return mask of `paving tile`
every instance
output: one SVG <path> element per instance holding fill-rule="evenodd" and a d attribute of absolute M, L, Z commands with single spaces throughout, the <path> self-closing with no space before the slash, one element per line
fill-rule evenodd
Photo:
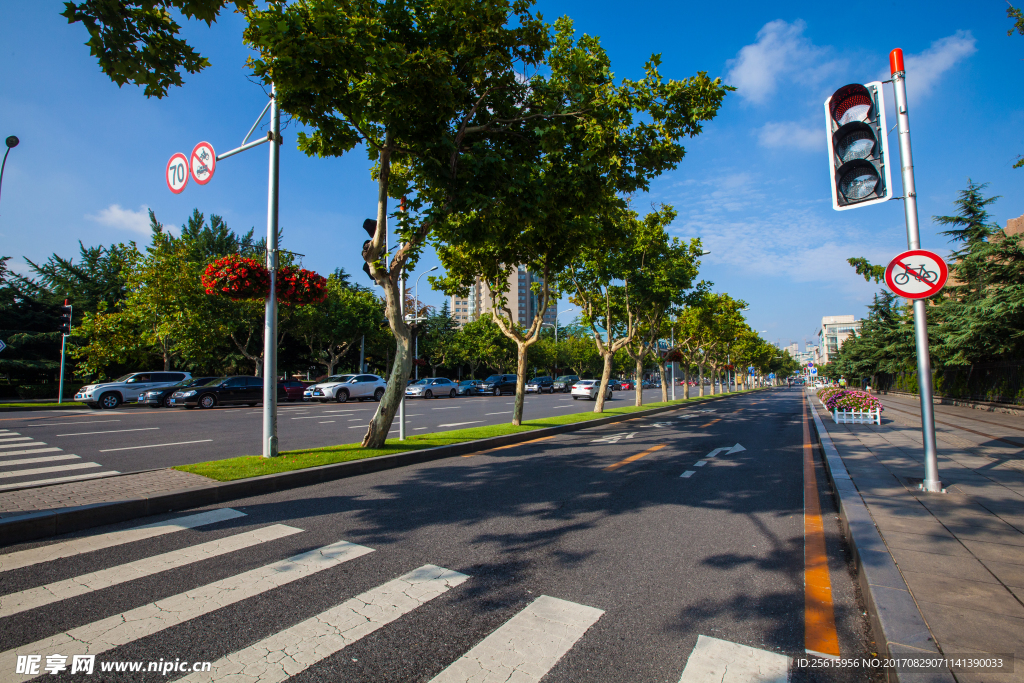
<path fill-rule="evenodd" d="M 1018 618 L 1024 623 L 1024 608 L 1005 587 L 997 583 L 975 581 L 932 573 L 921 573 L 904 571 L 903 575 L 913 595 L 918 599 L 951 606 L 955 606 Z"/>
<path fill-rule="evenodd" d="M 1014 653 L 1018 666 L 1024 668 L 1024 620 L 991 612 L 929 602 L 918 598 L 918 604 L 931 630 L 934 634 L 939 644 L 945 652 L 957 652 L 962 649 L 992 652 Z"/>
<path fill-rule="evenodd" d="M 904 573 L 909 572 L 936 575 L 999 585 L 999 581 L 986 567 L 983 563 L 973 558 L 916 551 L 892 547 L 890 551 L 897 565 Z"/>
<path fill-rule="evenodd" d="M 901 548 L 921 552 L 928 552 L 947 555 L 970 556 L 969 551 L 959 542 L 949 534 L 917 534 L 901 532 L 887 532 L 882 535 L 890 548 Z"/>
<path fill-rule="evenodd" d="M 962 543 L 971 553 L 983 561 L 991 560 L 1020 565 L 1024 565 L 1024 550 L 1021 546 L 977 541 L 966 539 Z"/>
<path fill-rule="evenodd" d="M 992 560 L 983 560 L 982 562 L 997 579 L 1011 588 L 1024 588 L 1024 564 L 1011 563 Z M 1018 596 L 1021 594 L 1015 592 Z"/>

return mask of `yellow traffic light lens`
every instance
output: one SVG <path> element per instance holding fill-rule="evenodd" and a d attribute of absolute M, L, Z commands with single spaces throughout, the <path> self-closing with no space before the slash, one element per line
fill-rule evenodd
<path fill-rule="evenodd" d="M 879 178 L 874 168 L 869 164 L 857 164 L 844 173 L 839 182 L 839 189 L 848 201 L 856 201 L 865 199 L 873 195 L 879 183 Z"/>
<path fill-rule="evenodd" d="M 856 159 L 868 159 L 873 155 L 876 144 L 875 137 L 870 130 L 860 129 L 853 132 L 842 137 L 838 142 L 835 150 L 837 155 L 843 163 Z"/>

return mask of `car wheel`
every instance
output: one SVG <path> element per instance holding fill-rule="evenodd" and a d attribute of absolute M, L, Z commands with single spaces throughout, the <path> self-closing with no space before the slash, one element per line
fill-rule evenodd
<path fill-rule="evenodd" d="M 455 389 L 451 389 L 449 393 L 449 397 L 453 399 L 456 397 L 456 391 Z"/>
<path fill-rule="evenodd" d="M 336 394 L 335 398 L 336 402 L 340 403 L 344 403 L 348 401 L 349 395 L 348 391 L 343 389 L 344 390 L 339 390 Z"/>
<path fill-rule="evenodd" d="M 100 410 L 101 408 L 98 403 L 88 403 L 86 404 L 90 409 L 95 410 Z"/>
<path fill-rule="evenodd" d="M 499 397 L 501 396 L 501 392 L 500 388 L 495 388 L 494 391 L 494 396 Z"/>
<path fill-rule="evenodd" d="M 375 401 L 380 402 L 385 392 L 383 388 L 377 388 L 375 392 L 373 397 Z"/>
<path fill-rule="evenodd" d="M 101 409 L 108 410 L 117 408 L 121 404 L 121 399 L 119 395 L 113 392 L 109 392 L 102 395 L 99 400 L 99 405 Z"/>
<path fill-rule="evenodd" d="M 433 398 L 433 394 L 430 390 L 426 390 L 424 393 L 424 399 L 429 399 Z"/>
<path fill-rule="evenodd" d="M 211 394 L 206 394 L 201 396 L 198 402 L 200 408 L 209 409 L 215 406 L 217 402 L 215 397 Z"/>
<path fill-rule="evenodd" d="M 247 405 L 250 407 L 254 407 L 258 404 L 256 403 L 248 403 Z"/>
<path fill-rule="evenodd" d="M 173 400 L 171 396 L 170 395 L 166 397 L 165 397 L 162 402 L 163 407 L 169 408 L 174 406 L 171 402 Z"/>
<path fill-rule="evenodd" d="M 577 396 L 572 396 L 573 400 L 578 400 L 579 397 Z"/>

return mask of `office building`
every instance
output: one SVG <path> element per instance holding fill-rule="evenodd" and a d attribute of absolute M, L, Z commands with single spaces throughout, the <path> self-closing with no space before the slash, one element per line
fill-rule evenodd
<path fill-rule="evenodd" d="M 532 323 L 539 305 L 539 298 L 531 289 L 531 284 L 542 280 L 538 275 L 529 272 L 521 266 L 509 275 L 508 303 L 515 321 L 524 326 Z M 477 319 L 483 314 L 491 311 L 491 301 L 489 289 L 478 277 L 467 297 L 451 297 L 452 316 L 460 326 Z M 557 314 L 557 301 L 551 300 L 543 316 L 543 323 L 553 325 Z"/>
<path fill-rule="evenodd" d="M 840 316 L 826 316 L 822 318 L 821 327 L 818 334 L 819 348 L 819 364 L 826 364 L 835 357 L 844 342 L 849 338 L 859 332 L 862 322 L 858 320 L 852 315 L 842 315 Z"/>

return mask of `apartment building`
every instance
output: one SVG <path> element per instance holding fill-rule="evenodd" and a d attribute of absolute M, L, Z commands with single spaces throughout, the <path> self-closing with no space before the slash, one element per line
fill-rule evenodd
<path fill-rule="evenodd" d="M 836 355 L 844 342 L 860 330 L 862 323 L 852 315 L 843 315 L 839 316 L 823 316 L 818 336 L 819 343 L 818 348 L 819 364 L 827 364 Z"/>
<path fill-rule="evenodd" d="M 529 325 L 535 316 L 539 306 L 539 299 L 531 290 L 531 283 L 542 281 L 540 276 L 529 272 L 521 266 L 510 274 L 508 281 L 509 287 L 508 300 L 516 321 L 523 325 Z M 451 304 L 452 315 L 460 326 L 477 319 L 483 314 L 491 311 L 490 294 L 486 284 L 478 278 L 471 289 L 468 297 L 451 297 Z M 554 325 L 557 313 L 557 302 L 551 300 L 547 309 L 543 315 L 543 323 Z"/>

